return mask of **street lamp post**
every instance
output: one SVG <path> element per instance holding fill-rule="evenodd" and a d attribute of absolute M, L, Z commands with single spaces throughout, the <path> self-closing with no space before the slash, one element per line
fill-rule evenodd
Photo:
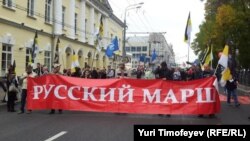
<path fill-rule="evenodd" d="M 142 2 L 140 3 L 130 5 L 125 8 L 124 21 L 124 25 L 123 36 L 123 40 L 122 55 L 122 62 L 124 62 L 125 64 L 126 58 L 125 60 L 126 54 L 125 50 L 126 40 L 126 18 L 127 12 L 128 10 L 141 8 L 141 6 L 145 3 Z"/>

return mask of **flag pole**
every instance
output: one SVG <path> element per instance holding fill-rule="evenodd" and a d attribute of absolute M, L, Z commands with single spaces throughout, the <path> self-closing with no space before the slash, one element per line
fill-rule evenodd
<path fill-rule="evenodd" d="M 96 50 L 95 50 L 93 55 L 91 67 L 93 70 L 94 59 L 96 55 Z"/>
<path fill-rule="evenodd" d="M 214 72 L 214 76 L 215 75 L 219 65 L 219 63 L 218 63 Z"/>
<path fill-rule="evenodd" d="M 102 18 L 103 18 L 101 14 L 100 20 L 99 31 L 97 32 L 99 32 L 96 36 L 97 38 L 94 44 L 95 47 L 96 45 L 94 53 L 91 67 L 93 68 L 94 60 L 94 59 L 96 55 L 97 47 L 99 47 L 100 48 L 99 39 L 100 41 L 103 36 L 103 23 Z M 100 52 L 102 51 L 100 50 L 100 51 L 98 50 Z"/>
<path fill-rule="evenodd" d="M 98 40 L 96 46 L 94 53 L 92 61 L 91 67 L 93 70 L 94 59 L 96 55 L 97 47 L 99 44 Z"/>
<path fill-rule="evenodd" d="M 189 40 L 188 47 L 188 63 L 189 61 L 189 52 L 190 48 L 189 50 L 190 46 L 190 42 Z"/>
<path fill-rule="evenodd" d="M 62 59 L 63 69 L 67 68 L 65 67 L 64 58 L 62 54 Z M 59 53 L 59 55 L 60 55 L 60 54 Z"/>
<path fill-rule="evenodd" d="M 211 68 L 213 68 L 213 59 L 214 61 L 213 56 L 213 45 L 211 43 L 211 55 L 210 53 L 211 57 Z"/>
<path fill-rule="evenodd" d="M 187 57 L 188 61 L 189 63 L 189 49 L 190 51 L 189 47 L 190 49 L 191 35 L 191 31 L 192 29 L 191 24 L 190 11 L 189 13 L 186 26 L 185 31 L 184 37 L 184 41 L 188 44 L 188 59 Z"/>
<path fill-rule="evenodd" d="M 213 69 L 213 59 L 211 59 L 211 69 Z"/>

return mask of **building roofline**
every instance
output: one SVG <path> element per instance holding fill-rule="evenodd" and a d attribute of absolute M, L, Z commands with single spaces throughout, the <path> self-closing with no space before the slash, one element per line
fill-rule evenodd
<path fill-rule="evenodd" d="M 125 27 L 125 24 L 116 16 L 112 13 L 110 13 L 110 18 L 112 19 L 120 25 L 120 26 Z"/>
<path fill-rule="evenodd" d="M 109 0 L 105 0 L 102 4 L 100 1 L 96 0 L 91 0 L 89 1 L 95 5 L 95 6 L 101 10 L 106 11 L 104 12 L 108 13 L 109 17 L 113 20 L 118 24 L 123 27 L 126 25 L 117 17 L 117 16 L 113 14 L 113 11 L 108 1 Z"/>

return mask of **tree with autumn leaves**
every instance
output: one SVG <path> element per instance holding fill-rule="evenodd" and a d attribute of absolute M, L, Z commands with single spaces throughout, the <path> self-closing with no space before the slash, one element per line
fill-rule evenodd
<path fill-rule="evenodd" d="M 239 67 L 250 68 L 250 27 L 250 0 L 207 0 L 205 4 L 205 20 L 200 26 L 200 32 L 196 34 L 194 41 L 191 46 L 194 50 L 195 54 L 202 58 L 207 47 L 213 45 L 214 63 L 215 66 L 219 58 L 216 54 L 222 51 L 226 43 L 228 43 L 230 47 L 230 53 L 235 56 Z M 236 57 L 236 47 L 239 51 L 239 53 Z"/>

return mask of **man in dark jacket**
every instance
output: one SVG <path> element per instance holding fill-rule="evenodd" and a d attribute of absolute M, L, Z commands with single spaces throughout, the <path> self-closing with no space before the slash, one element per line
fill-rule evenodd
<path fill-rule="evenodd" d="M 227 103 L 230 104 L 231 104 L 231 94 L 234 100 L 234 102 L 236 107 L 240 106 L 239 102 L 238 101 L 237 90 L 237 86 L 238 82 L 236 78 L 235 77 L 231 77 L 231 79 L 226 82 L 227 96 Z"/>
<path fill-rule="evenodd" d="M 8 112 L 15 112 L 15 107 L 14 109 L 15 104 L 16 96 L 18 92 L 18 84 L 16 79 L 16 75 L 13 71 L 11 74 L 8 74 L 7 79 L 8 96 L 7 107 Z"/>
<path fill-rule="evenodd" d="M 144 74 L 144 68 L 142 66 L 138 66 L 136 73 L 136 77 L 137 79 L 141 79 L 143 74 Z"/>
<path fill-rule="evenodd" d="M 165 61 L 161 63 L 161 66 L 157 73 L 159 74 L 159 79 L 168 80 L 172 80 L 172 74 L 170 70 L 169 70 Z M 172 115 L 168 114 L 165 116 L 169 117 Z M 161 114 L 159 114 L 159 116 L 164 116 Z"/>
<path fill-rule="evenodd" d="M 172 80 L 172 74 L 171 70 L 169 70 L 165 61 L 161 63 L 161 66 L 158 72 L 159 76 L 159 79 L 170 80 Z"/>

